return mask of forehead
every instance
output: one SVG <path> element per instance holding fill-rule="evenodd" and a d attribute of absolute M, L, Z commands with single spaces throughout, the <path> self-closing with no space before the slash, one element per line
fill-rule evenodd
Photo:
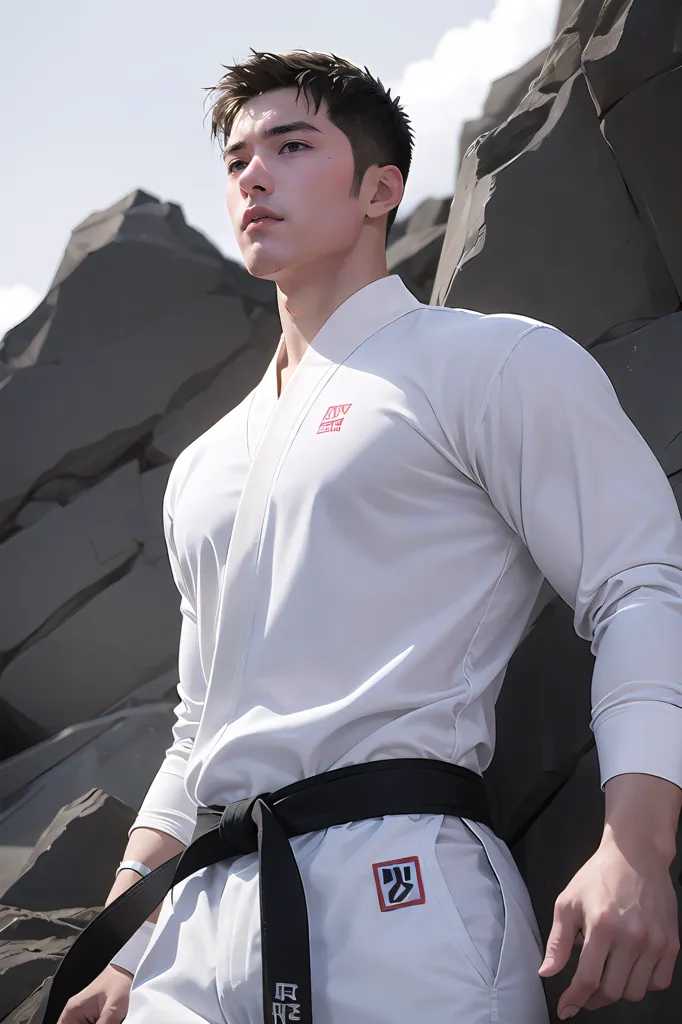
<path fill-rule="evenodd" d="M 297 89 L 292 87 L 273 90 L 252 98 L 245 103 L 234 120 L 227 143 L 246 139 L 251 136 L 260 134 L 267 128 L 276 124 L 305 119 L 321 131 L 327 131 L 332 127 L 327 115 L 327 105 L 324 99 L 316 113 L 314 102 L 302 91 L 297 98 Z"/>

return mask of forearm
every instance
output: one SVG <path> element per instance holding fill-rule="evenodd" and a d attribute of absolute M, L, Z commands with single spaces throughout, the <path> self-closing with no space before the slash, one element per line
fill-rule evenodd
<path fill-rule="evenodd" d="M 173 837 L 155 829 L 141 827 L 133 829 L 122 860 L 137 860 L 151 869 L 155 868 L 184 850 L 185 846 Z M 132 870 L 125 869 L 118 874 L 107 898 L 105 905 L 109 904 L 138 881 L 141 876 Z M 159 907 L 149 917 L 150 922 L 157 921 Z"/>
<path fill-rule="evenodd" d="M 633 773 L 614 776 L 605 783 L 605 821 L 603 842 L 615 842 L 627 859 L 640 856 L 645 850 L 662 857 L 668 865 L 675 856 L 677 827 L 682 806 L 682 789 L 668 780 L 651 775 Z"/>

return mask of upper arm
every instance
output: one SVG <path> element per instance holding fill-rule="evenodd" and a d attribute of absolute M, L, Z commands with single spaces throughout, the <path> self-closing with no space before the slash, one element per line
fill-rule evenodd
<path fill-rule="evenodd" d="M 541 572 L 564 600 L 576 609 L 575 628 L 586 639 L 592 638 L 606 593 L 603 586 L 613 577 L 621 577 L 620 597 L 636 584 L 636 573 L 627 580 L 628 571 L 644 564 L 667 563 L 682 567 L 682 535 L 680 518 L 670 486 L 654 454 L 624 412 L 606 374 L 586 350 L 556 329 L 540 326 L 526 333 L 515 345 L 493 381 L 481 407 L 474 432 L 472 457 L 478 477 L 499 513 L 523 540 Z"/>

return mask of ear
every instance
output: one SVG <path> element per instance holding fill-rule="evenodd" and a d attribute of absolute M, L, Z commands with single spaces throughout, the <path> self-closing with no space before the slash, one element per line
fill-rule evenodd
<path fill-rule="evenodd" d="M 396 165 L 387 165 L 381 167 L 377 165 L 368 170 L 368 179 L 371 175 L 370 197 L 366 215 L 373 219 L 387 215 L 400 204 L 404 191 L 404 184 L 401 172 Z"/>

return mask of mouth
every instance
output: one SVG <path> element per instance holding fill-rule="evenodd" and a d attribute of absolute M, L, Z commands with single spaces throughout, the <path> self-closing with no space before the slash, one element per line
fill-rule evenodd
<path fill-rule="evenodd" d="M 249 222 L 245 229 L 246 233 L 252 233 L 280 222 L 280 221 L 270 217 L 266 216 L 265 217 L 257 218 Z"/>
<path fill-rule="evenodd" d="M 267 228 L 272 224 L 280 222 L 282 218 L 277 218 L 269 214 L 262 214 L 250 220 L 243 230 L 247 233 L 250 233 Z"/>

